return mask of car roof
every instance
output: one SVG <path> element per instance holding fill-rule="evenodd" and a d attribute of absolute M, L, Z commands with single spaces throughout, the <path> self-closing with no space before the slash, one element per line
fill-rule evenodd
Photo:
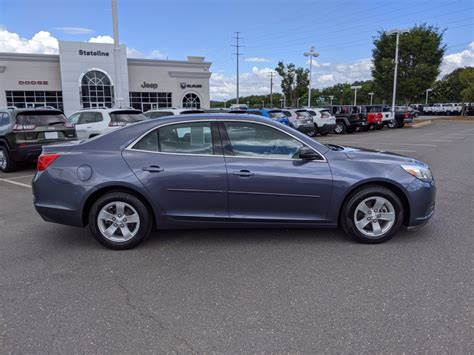
<path fill-rule="evenodd" d="M 173 112 L 174 114 L 178 114 L 182 112 L 191 111 L 202 111 L 202 113 L 206 112 L 202 109 L 194 108 L 157 108 L 159 109 L 154 109 L 146 111 L 146 113 L 159 112 Z"/>

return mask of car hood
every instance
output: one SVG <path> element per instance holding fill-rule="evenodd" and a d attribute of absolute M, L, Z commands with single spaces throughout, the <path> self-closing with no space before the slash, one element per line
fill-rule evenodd
<path fill-rule="evenodd" d="M 426 164 L 413 158 L 387 151 L 353 147 L 347 146 L 342 146 L 328 145 L 330 149 L 339 151 L 345 155 L 348 159 L 355 160 L 371 161 L 391 163 L 404 164 L 409 163 L 427 166 Z"/>

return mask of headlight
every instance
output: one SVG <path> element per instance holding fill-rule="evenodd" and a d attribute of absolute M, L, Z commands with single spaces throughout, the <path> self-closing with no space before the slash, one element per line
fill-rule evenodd
<path fill-rule="evenodd" d="M 423 181 L 432 182 L 433 178 L 432 174 L 429 168 L 417 165 L 401 165 L 401 166 L 406 172 L 415 177 Z"/>

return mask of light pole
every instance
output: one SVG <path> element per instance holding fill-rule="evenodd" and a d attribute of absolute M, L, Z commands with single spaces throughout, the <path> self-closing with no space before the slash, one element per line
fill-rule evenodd
<path fill-rule="evenodd" d="M 429 93 L 430 92 L 434 91 L 430 88 L 426 90 L 426 95 L 425 104 L 428 105 L 428 101 Z"/>
<path fill-rule="evenodd" d="M 356 86 L 351 86 L 351 89 L 355 90 L 354 97 L 354 106 L 358 105 L 357 104 L 357 90 L 362 88 L 362 86 L 358 85 Z"/>
<path fill-rule="evenodd" d="M 224 109 L 226 109 L 226 105 L 227 101 L 226 99 L 222 100 L 224 101 Z"/>
<path fill-rule="evenodd" d="M 334 95 L 329 95 L 330 101 L 330 102 L 331 107 L 333 102 L 334 96 Z"/>
<path fill-rule="evenodd" d="M 313 57 L 318 57 L 319 55 L 319 53 L 315 52 L 315 47 L 313 46 L 311 46 L 308 52 L 305 52 L 304 55 L 306 57 L 310 57 L 310 70 L 309 77 L 308 96 L 308 108 L 312 107 L 311 106 L 311 92 L 312 72 L 312 61 Z"/>
<path fill-rule="evenodd" d="M 373 103 L 373 98 L 374 94 L 375 93 L 371 92 L 368 94 L 370 97 L 370 105 L 374 104 Z"/>
<path fill-rule="evenodd" d="M 262 108 L 266 107 L 265 106 L 265 103 L 263 99 L 262 101 Z"/>
<path fill-rule="evenodd" d="M 400 34 L 407 33 L 409 32 L 409 30 L 403 29 L 395 29 L 386 33 L 388 34 L 386 35 L 391 35 L 396 34 L 396 39 L 395 60 L 394 77 L 393 84 L 393 88 L 392 105 L 391 109 L 393 116 L 395 113 L 396 90 L 397 83 L 398 61 L 399 44 L 399 40 Z"/>
<path fill-rule="evenodd" d="M 299 96 L 297 99 L 297 106 L 296 104 L 297 108 L 299 108 L 300 98 Z"/>

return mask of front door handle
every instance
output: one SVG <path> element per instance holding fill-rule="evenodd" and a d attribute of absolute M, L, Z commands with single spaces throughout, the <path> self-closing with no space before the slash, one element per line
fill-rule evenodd
<path fill-rule="evenodd" d="M 254 175 L 254 173 L 248 170 L 241 170 L 239 171 L 234 171 L 233 174 L 236 175 L 243 177 L 249 177 Z"/>
<path fill-rule="evenodd" d="M 155 165 L 151 165 L 147 167 L 143 167 L 142 170 L 145 171 L 151 172 L 153 173 L 160 172 L 164 171 L 164 169 L 159 167 L 160 166 Z"/>

